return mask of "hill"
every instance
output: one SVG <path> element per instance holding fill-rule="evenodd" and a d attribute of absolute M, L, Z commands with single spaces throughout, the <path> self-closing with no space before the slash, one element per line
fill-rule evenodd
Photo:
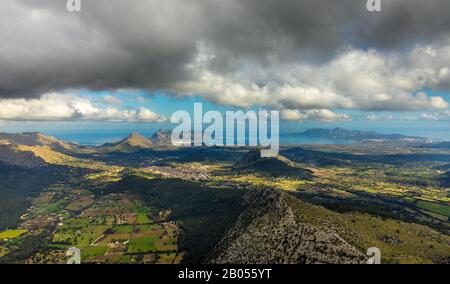
<path fill-rule="evenodd" d="M 36 156 L 33 152 L 29 151 L 23 151 L 19 149 L 17 145 L 0 145 L 0 161 L 5 163 L 9 165 L 17 166 L 25 168 L 36 168 L 45 165 L 46 162 L 40 157 Z"/>
<path fill-rule="evenodd" d="M 53 150 L 50 147 L 46 146 L 31 146 L 19 145 L 15 147 L 19 151 L 25 152 L 29 152 L 33 153 L 35 157 L 42 159 L 45 163 L 55 165 L 64 165 L 70 162 L 76 161 L 76 158 L 70 156 Z"/>
<path fill-rule="evenodd" d="M 246 195 L 247 209 L 238 218 L 235 224 L 224 237 L 212 255 L 210 263 L 231 264 L 290 264 L 323 263 L 332 264 L 355 263 L 366 263 L 365 253 L 369 247 L 378 247 L 382 253 L 382 263 L 444 263 L 450 253 L 450 237 L 437 232 L 425 226 L 401 222 L 396 220 L 387 220 L 360 213 L 352 213 L 342 214 L 331 211 L 322 207 L 309 204 L 288 193 L 276 190 L 267 189 L 251 191 Z"/>
<path fill-rule="evenodd" d="M 276 177 L 294 177 L 308 179 L 313 178 L 312 171 L 298 167 L 291 161 L 285 157 L 280 155 L 278 157 L 270 158 L 264 158 L 260 156 L 260 149 L 251 150 L 246 154 L 234 165 L 234 169 L 241 171 L 245 171 L 254 172 L 264 173 Z"/>
<path fill-rule="evenodd" d="M 138 133 L 134 132 L 129 136 L 118 142 L 112 143 L 107 143 L 97 148 L 101 152 L 133 152 L 153 147 L 154 145 L 151 141 Z"/>
<path fill-rule="evenodd" d="M 12 133 L 14 134 L 6 133 L 0 133 L 0 144 L 12 144 L 30 146 L 46 146 L 54 150 L 59 151 L 76 151 L 79 146 L 73 143 L 65 142 L 61 141 L 56 138 L 51 136 L 47 136 L 41 133 L 37 132 L 26 132 L 24 133 Z"/>
<path fill-rule="evenodd" d="M 171 137 L 171 130 L 163 130 L 161 129 L 159 130 L 153 134 L 150 140 L 156 145 L 161 146 L 172 146 Z"/>
<path fill-rule="evenodd" d="M 47 146 L 33 146 L 21 145 L 8 144 L 4 145 L 0 145 L 0 161 L 1 161 L 7 164 L 27 168 L 35 168 L 43 166 L 47 164 L 60 165 L 66 164 L 68 162 L 75 161 L 76 159 L 72 157 L 58 152 L 53 150 Z"/>
<path fill-rule="evenodd" d="M 52 167 L 39 166 L 35 168 L 27 167 L 23 167 L 23 164 L 18 165 L 14 165 L 0 161 L 0 232 L 9 228 L 16 228 L 20 222 L 20 217 L 27 209 L 31 204 L 31 199 L 39 195 L 40 192 L 56 181 L 61 179 L 60 175 L 62 171 L 56 170 Z M 39 165 L 43 164 L 40 160 Z"/>
<path fill-rule="evenodd" d="M 384 134 L 373 131 L 347 130 L 348 129 L 338 128 L 331 129 L 325 129 L 319 128 L 313 129 L 309 129 L 300 134 L 311 137 L 317 137 L 331 139 L 354 140 L 354 141 L 369 140 L 398 140 L 405 139 L 424 140 L 424 138 L 418 137 L 407 136 L 399 134 Z"/>

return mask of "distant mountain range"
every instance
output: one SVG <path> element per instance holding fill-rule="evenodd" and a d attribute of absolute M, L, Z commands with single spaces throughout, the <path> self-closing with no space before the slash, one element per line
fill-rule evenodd
<path fill-rule="evenodd" d="M 425 140 L 425 138 L 413 136 L 407 136 L 399 134 L 383 134 L 378 132 L 372 131 L 349 130 L 337 127 L 333 129 L 323 129 L 321 128 L 309 129 L 299 134 L 311 137 L 317 137 L 331 139 L 354 140 L 354 141 L 369 140 L 400 140 L 404 139 L 421 140 Z"/>
<path fill-rule="evenodd" d="M 38 167 L 46 164 L 59 163 L 64 163 L 80 154 L 105 153 L 129 153 L 147 149 L 162 148 L 172 148 L 171 137 L 171 131 L 160 129 L 148 138 L 136 133 L 132 133 L 127 137 L 117 142 L 107 143 L 97 147 L 80 145 L 75 143 L 61 141 L 54 137 L 35 132 L 15 133 L 0 133 L 0 160 L 12 165 L 28 167 Z M 305 136 L 358 141 L 374 141 L 378 140 L 405 143 L 413 147 L 450 149 L 450 142 L 431 143 L 424 138 L 394 134 L 383 134 L 373 131 L 346 130 L 342 128 L 322 129 L 310 129 L 300 134 Z M 297 167 L 288 159 L 281 156 L 270 159 L 261 159 L 258 151 L 251 151 L 235 164 L 235 168 L 242 170 L 263 172 L 276 176 L 287 176 L 304 175 L 307 179 L 311 173 Z"/>
<path fill-rule="evenodd" d="M 0 161 L 10 165 L 28 168 L 36 168 L 51 164 L 64 164 L 68 162 L 73 161 L 78 154 L 121 152 L 128 153 L 151 148 L 170 146 L 170 132 L 162 130 L 158 130 L 151 138 L 147 138 L 137 133 L 133 133 L 120 141 L 112 143 L 108 143 L 98 147 L 84 146 L 69 142 L 61 141 L 54 137 L 45 135 L 37 132 L 15 133 L 0 133 Z"/>

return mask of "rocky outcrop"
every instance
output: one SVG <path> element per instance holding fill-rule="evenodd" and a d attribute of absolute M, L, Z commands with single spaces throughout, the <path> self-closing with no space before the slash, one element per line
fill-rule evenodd
<path fill-rule="evenodd" d="M 277 190 L 259 190 L 248 193 L 247 200 L 249 208 L 239 217 L 235 225 L 228 233 L 218 246 L 210 263 L 231 264 L 323 264 L 329 263 L 334 264 L 366 263 L 366 257 L 354 247 L 349 244 L 335 232 L 304 222 L 297 216 L 298 212 L 289 204 L 293 202 L 304 202 L 288 194 Z"/>

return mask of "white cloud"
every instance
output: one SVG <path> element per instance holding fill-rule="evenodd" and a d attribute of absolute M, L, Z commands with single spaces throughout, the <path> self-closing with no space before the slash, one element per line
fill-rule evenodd
<path fill-rule="evenodd" d="M 437 121 L 440 120 L 440 116 L 436 114 L 428 113 L 423 113 L 421 116 L 422 119 L 425 120 Z"/>
<path fill-rule="evenodd" d="M 76 120 L 99 121 L 119 121 L 142 122 L 162 122 L 168 120 L 165 116 L 157 114 L 143 107 L 137 110 L 119 109 L 114 107 L 102 108 L 93 105 L 91 101 L 86 98 L 74 95 L 50 93 L 44 95 L 38 99 L 0 99 L 0 120 L 21 121 L 55 121 Z"/>
<path fill-rule="evenodd" d="M 416 119 L 435 121 L 449 121 L 450 119 L 450 111 L 448 110 L 444 112 L 425 113 L 423 113 Z"/>
<path fill-rule="evenodd" d="M 350 116 L 346 114 L 335 113 L 329 110 L 325 109 L 303 111 L 286 109 L 281 111 L 281 118 L 288 121 L 295 121 L 314 120 L 318 120 L 328 122 L 342 121 L 346 121 L 351 120 Z"/>
<path fill-rule="evenodd" d="M 394 120 L 395 118 L 396 117 L 392 114 L 375 114 L 371 113 L 367 115 L 367 119 L 371 121 L 384 120 Z"/>
<path fill-rule="evenodd" d="M 450 121 L 450 111 L 448 110 L 446 111 L 429 112 L 417 113 L 408 113 L 401 115 L 396 116 L 397 119 L 407 121 L 421 121 L 419 120 L 426 121 Z"/>
<path fill-rule="evenodd" d="M 140 107 L 138 111 L 136 112 L 135 116 L 137 120 L 142 121 L 162 122 L 166 121 L 168 119 L 167 118 L 147 109 L 143 107 Z"/>
<path fill-rule="evenodd" d="M 102 97 L 102 101 L 107 104 L 112 105 L 118 105 L 122 104 L 122 101 L 118 98 L 114 96 L 110 95 L 106 95 Z"/>
<path fill-rule="evenodd" d="M 448 11 L 449 0 L 422 1 L 418 0 L 387 1 L 387 11 L 369 19 L 367 12 L 348 1 L 323 0 L 326 4 L 313 1 L 225 1 L 144 0 L 140 1 L 99 0 L 83 2 L 83 12 L 74 16 L 65 11 L 63 1 L 3 0 L 0 12 L 0 97 L 35 97 L 49 90 L 59 91 L 69 88 L 81 88 L 99 90 L 143 89 L 151 93 L 167 90 L 177 95 L 200 95 L 214 102 L 243 107 L 256 106 L 305 110 L 318 109 L 357 109 L 369 111 L 393 110 L 410 111 L 432 111 L 449 108 L 443 98 L 416 93 L 427 88 L 450 91 L 450 51 Z M 113 107 L 119 105 L 118 101 L 107 96 L 104 101 Z M 323 23 L 323 17 L 333 23 L 332 27 Z M 405 14 L 408 20 L 408 25 L 401 25 Z M 351 30 L 351 37 L 341 35 Z M 220 16 L 214 14 L 218 10 L 222 11 Z"/>
<path fill-rule="evenodd" d="M 286 64 L 276 64 L 269 66 L 261 66 L 249 60 L 236 60 L 234 72 L 220 73 L 210 68 L 210 64 L 216 57 L 214 49 L 199 43 L 197 56 L 187 67 L 193 76 L 192 80 L 174 84 L 174 90 L 189 95 L 200 95 L 207 99 L 217 103 L 245 107 L 256 105 L 268 106 L 283 109 L 352 109 L 380 111 L 408 111 L 448 109 L 449 105 L 442 97 L 429 95 L 418 91 L 425 88 L 444 89 L 450 80 L 450 42 L 441 45 L 417 46 L 409 52 L 402 53 L 398 52 L 383 53 L 372 49 L 367 51 L 350 48 L 343 51 L 331 60 L 320 65 L 312 65 L 301 62 Z"/>

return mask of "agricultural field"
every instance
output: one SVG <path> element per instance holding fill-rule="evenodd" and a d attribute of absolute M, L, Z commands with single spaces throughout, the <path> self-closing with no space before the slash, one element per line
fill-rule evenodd
<path fill-rule="evenodd" d="M 147 212 L 151 212 L 147 208 L 125 196 L 112 194 L 103 197 L 77 217 L 65 220 L 56 230 L 53 236 L 51 247 L 58 250 L 74 247 L 81 249 L 83 262 L 88 263 L 119 263 L 127 259 L 135 263 L 143 262 L 144 255 L 151 254 L 155 255 L 154 261 L 156 262 L 160 253 L 170 253 L 174 256 L 170 261 L 174 261 L 178 253 L 177 236 L 165 230 L 164 223 L 159 223 L 151 219 Z M 169 261 L 166 255 L 165 260 Z"/>
<path fill-rule="evenodd" d="M 6 231 L 0 232 L 0 240 L 10 239 L 14 239 L 18 237 L 19 237 L 27 232 L 26 230 L 8 230 Z"/>
<path fill-rule="evenodd" d="M 65 251 L 73 246 L 81 250 L 81 256 L 84 263 L 172 263 L 181 260 L 178 248 L 178 225 L 174 222 L 165 222 L 157 216 L 163 216 L 165 212 L 146 207 L 141 201 L 134 196 L 113 193 L 101 196 L 97 196 L 88 190 L 73 189 L 70 185 L 49 187 L 32 201 L 32 205 L 22 217 L 19 229 L 0 232 L 0 240 L 4 241 L 0 246 L 0 258 L 15 251 L 19 252 L 20 247 L 27 241 L 26 233 L 30 230 L 34 230 L 32 237 L 49 239 L 46 246 L 38 251 L 32 253 L 22 262 L 29 263 L 64 263 L 68 260 Z"/>

